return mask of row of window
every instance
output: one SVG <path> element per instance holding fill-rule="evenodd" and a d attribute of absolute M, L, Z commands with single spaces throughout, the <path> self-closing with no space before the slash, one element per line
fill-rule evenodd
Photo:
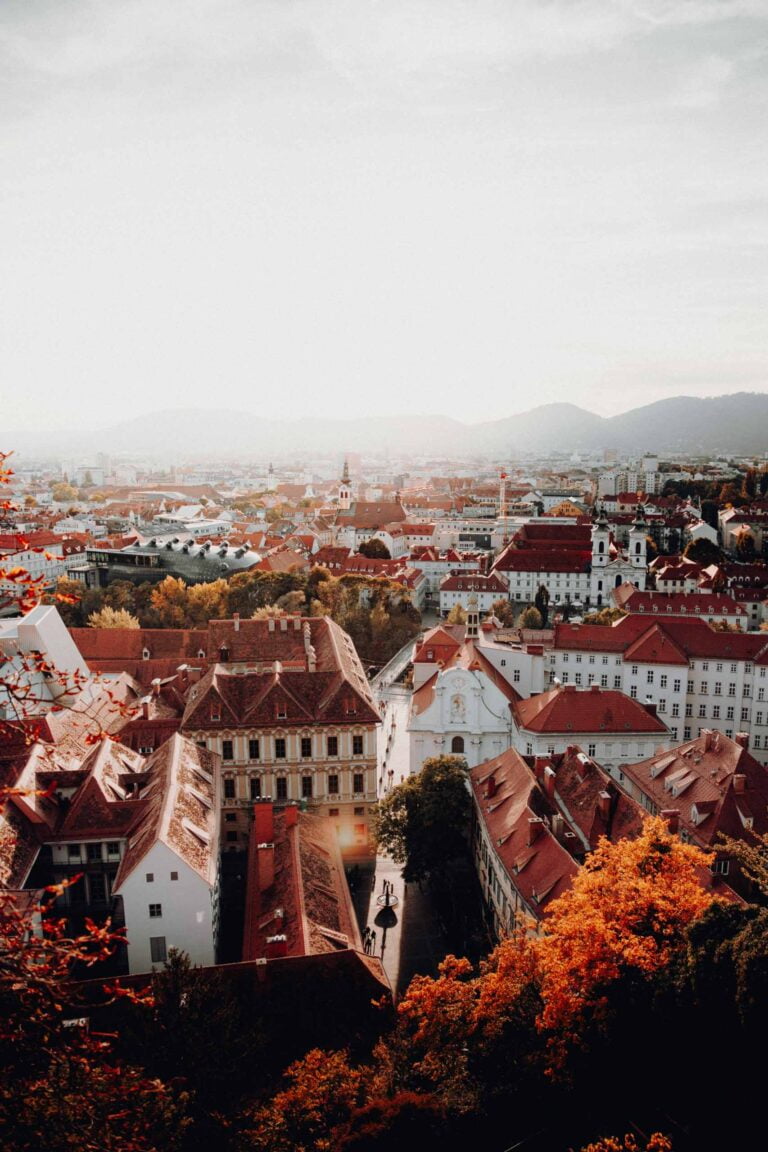
<path fill-rule="evenodd" d="M 314 798 L 314 777 L 310 775 L 301 776 L 300 792 L 301 798 L 308 799 Z M 277 800 L 287 800 L 289 796 L 288 777 L 279 776 L 275 778 L 275 795 Z M 234 800 L 237 796 L 237 783 L 235 777 L 228 777 L 223 780 L 223 795 L 225 800 Z M 258 777 L 250 777 L 248 781 L 250 800 L 256 800 L 262 797 L 262 780 Z M 335 773 L 328 773 L 327 795 L 338 795 L 340 790 L 339 785 L 339 775 Z M 361 794 L 365 791 L 364 773 L 360 772 L 352 774 L 353 788 L 353 793 Z"/>
<path fill-rule="evenodd" d="M 250 738 L 248 742 L 248 756 L 250 761 L 258 761 L 261 757 L 261 741 L 257 738 Z M 283 737 L 275 737 L 274 742 L 274 759 L 287 759 L 287 740 Z M 311 759 L 313 755 L 312 742 L 312 737 L 302 737 L 300 741 L 300 758 L 305 759 Z M 326 756 L 335 758 L 339 753 L 338 736 L 326 736 Z M 360 756 L 364 755 L 364 735 L 352 735 L 352 756 Z M 222 742 L 222 759 L 230 761 L 234 759 L 234 740 L 225 738 Z"/>

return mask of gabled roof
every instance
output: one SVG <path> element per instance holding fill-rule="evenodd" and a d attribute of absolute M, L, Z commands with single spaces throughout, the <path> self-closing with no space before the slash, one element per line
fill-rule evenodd
<path fill-rule="evenodd" d="M 728 738 L 723 732 L 705 730 L 699 737 L 641 762 L 622 766 L 623 774 L 661 810 L 678 809 L 681 825 L 696 843 L 704 847 L 716 847 L 717 834 L 722 833 L 752 843 L 768 831 L 768 770 L 754 759 L 741 741 Z"/>
<path fill-rule="evenodd" d="M 668 737 L 669 730 L 658 717 L 650 712 L 639 702 L 619 691 L 593 686 L 580 691 L 573 685 L 564 685 L 553 690 L 514 703 L 514 713 L 517 726 L 526 731 L 545 734 L 613 734 L 627 736 L 634 734 L 655 734 Z"/>
<path fill-rule="evenodd" d="M 477 817 L 486 828 L 497 860 L 533 915 L 538 919 L 545 915 L 550 903 L 567 890 L 578 871 L 578 863 L 551 831 L 548 823 L 555 811 L 542 792 L 532 772 L 516 750 L 510 749 L 500 755 L 477 766 L 469 772 Z"/>

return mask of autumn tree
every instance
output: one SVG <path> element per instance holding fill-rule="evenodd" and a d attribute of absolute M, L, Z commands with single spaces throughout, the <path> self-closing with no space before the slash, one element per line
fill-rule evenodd
<path fill-rule="evenodd" d="M 466 612 L 460 603 L 456 603 L 449 611 L 446 622 L 451 625 L 458 624 L 466 624 L 467 620 L 467 616 Z"/>
<path fill-rule="evenodd" d="M 515 611 L 511 602 L 507 599 L 500 599 L 493 602 L 491 606 L 490 615 L 495 617 L 505 627 L 514 627 L 515 621 Z"/>
<path fill-rule="evenodd" d="M 285 1074 L 286 1086 L 266 1102 L 247 1111 L 241 1119 L 241 1133 L 239 1145 L 243 1152 L 327 1152 L 335 1146 L 331 1137 L 338 1126 L 347 1121 L 364 1099 L 365 1081 L 364 1072 L 352 1066 L 346 1052 L 325 1052 L 315 1048 L 289 1067 Z"/>
<path fill-rule="evenodd" d="M 51 491 L 53 500 L 57 503 L 69 503 L 76 500 L 78 496 L 77 489 L 68 483 L 61 482 L 53 485 Z"/>
<path fill-rule="evenodd" d="M 395 862 L 403 866 L 403 875 L 406 880 L 420 880 L 445 868 L 448 861 L 465 853 L 471 803 L 467 786 L 467 761 L 461 756 L 440 756 L 425 760 L 419 773 L 411 776 L 391 790 L 385 799 L 379 802 L 373 820 L 374 832 L 380 847 L 390 855 Z"/>
<path fill-rule="evenodd" d="M 132 615 L 126 609 L 115 609 L 107 606 L 91 614 L 88 619 L 88 626 L 92 628 L 121 629 L 139 629 L 140 625 L 138 618 Z"/>
<path fill-rule="evenodd" d="M 531 605 L 521 613 L 518 623 L 519 628 L 530 630 L 541 630 L 544 626 L 544 620 L 540 611 L 535 606 Z"/>

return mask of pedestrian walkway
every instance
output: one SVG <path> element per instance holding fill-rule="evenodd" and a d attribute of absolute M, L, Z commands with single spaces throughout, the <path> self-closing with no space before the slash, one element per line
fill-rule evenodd
<path fill-rule="evenodd" d="M 418 884 L 404 884 L 400 867 L 387 857 L 380 856 L 374 866 L 361 867 L 356 874 L 355 888 L 352 895 L 362 935 L 367 928 L 371 934 L 369 950 L 381 960 L 394 994 L 399 998 L 414 974 L 435 974 L 439 963 L 445 953 L 444 939 L 427 897 Z M 379 903 L 377 899 L 385 896 L 389 888 L 391 904 Z"/>

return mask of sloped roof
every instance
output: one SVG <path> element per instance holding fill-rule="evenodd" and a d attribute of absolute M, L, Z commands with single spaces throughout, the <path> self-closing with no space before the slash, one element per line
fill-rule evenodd
<path fill-rule="evenodd" d="M 573 685 L 564 685 L 547 692 L 516 702 L 514 706 L 515 719 L 519 727 L 531 732 L 560 734 L 581 733 L 612 733 L 625 735 L 637 733 L 650 733 L 668 737 L 669 730 L 656 715 L 651 714 L 642 704 L 619 691 L 593 686 L 580 691 Z"/>

